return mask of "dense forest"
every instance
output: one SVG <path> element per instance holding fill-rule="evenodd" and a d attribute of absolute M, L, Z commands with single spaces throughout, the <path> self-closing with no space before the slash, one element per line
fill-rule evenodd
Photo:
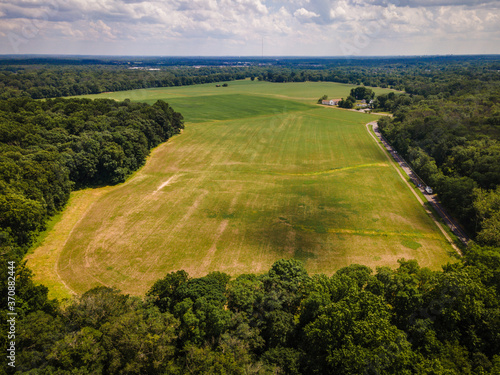
<path fill-rule="evenodd" d="M 123 182 L 125 177 L 142 166 L 151 148 L 166 140 L 183 129 L 183 118 L 166 103 L 159 101 L 151 106 L 143 103 L 119 102 L 110 100 L 68 99 L 52 99 L 41 101 L 20 97 L 0 101 L 0 245 L 3 253 L 18 257 L 23 256 L 36 234 L 43 228 L 47 219 L 62 208 L 68 200 L 70 191 L 84 187 Z"/>
<path fill-rule="evenodd" d="M 65 66 L 57 67 L 50 66 L 32 67 L 23 66 L 23 67 L 0 69 L 0 88 L 2 92 L 0 98 L 6 98 L 20 96 L 28 96 L 34 99 L 79 95 L 93 94 L 105 92 L 157 87 L 180 86 L 233 80 L 245 78 L 245 74 L 236 68 L 231 69 L 215 68 L 172 68 L 164 70 L 130 69 L 119 67 L 96 66 L 92 67 L 83 66 L 69 67 Z"/>
<path fill-rule="evenodd" d="M 0 58 L 0 250 L 2 275 L 15 275 L 15 282 L 3 276 L 0 285 L 2 295 L 1 332 L 9 332 L 8 296 L 15 283 L 16 336 L 16 368 L 7 367 L 5 354 L 0 372 L 35 374 L 464 374 L 500 374 L 500 58 L 493 56 L 446 57 L 418 58 L 344 59 L 274 59 L 266 60 L 151 58 L 133 62 L 126 58 L 112 59 Z M 192 278 L 184 271 L 173 272 L 156 282 L 144 297 L 131 297 L 107 286 L 93 289 L 68 301 L 49 300 L 47 287 L 33 283 L 30 271 L 21 260 L 50 216 L 61 210 L 73 189 L 119 183 L 143 164 L 150 149 L 183 129 L 183 117 L 162 100 L 153 105 L 124 101 L 53 98 L 61 96 L 151 87 L 195 84 L 245 78 L 278 82 L 327 81 L 394 88 L 406 92 L 375 96 L 373 106 L 393 114 L 378 121 L 384 134 L 474 237 L 461 259 L 437 272 L 421 267 L 413 260 L 400 260 L 398 269 L 380 268 L 374 271 L 363 265 L 352 265 L 336 272 L 333 276 L 308 275 L 301 262 L 281 259 L 264 275 L 231 275 L 215 272 L 200 278 Z M 372 90 L 363 88 L 352 89 L 349 101 L 374 98 Z M 0 345 L 4 354 L 11 344 L 6 334 L 1 334 Z"/>
<path fill-rule="evenodd" d="M 435 190 L 442 202 L 480 244 L 500 247 L 500 73 L 497 71 L 495 79 L 483 82 L 468 81 L 443 84 L 443 94 L 427 96 L 389 93 L 376 98 L 375 106 L 394 113 L 393 119 L 384 118 L 379 121 L 379 127 L 386 138 L 410 163 L 420 177 Z M 447 93 L 446 88 L 462 86 Z"/>
<path fill-rule="evenodd" d="M 286 58 L 266 59 L 246 58 L 242 61 L 238 59 L 153 58 L 146 58 L 139 61 L 133 58 L 99 59 L 81 59 L 29 58 L 24 59 L 0 58 L 0 99 L 23 95 L 36 99 L 155 87 L 165 87 L 198 84 L 249 78 L 279 83 L 286 82 L 325 81 L 368 86 L 387 87 L 417 95 L 439 95 L 445 97 L 457 92 L 468 93 L 477 91 L 477 87 L 498 81 L 500 62 L 496 56 L 445 56 L 437 57 L 341 59 L 318 58 L 314 59 Z"/>
<path fill-rule="evenodd" d="M 330 277 L 321 274 L 310 276 L 298 260 L 280 260 L 264 275 L 245 274 L 231 280 L 229 275 L 215 271 L 202 278 L 192 278 L 184 271 L 172 272 L 154 284 L 143 298 L 127 296 L 107 287 L 95 288 L 63 305 L 47 299 L 47 288 L 33 285 L 28 269 L 19 269 L 17 298 L 23 309 L 17 318 L 16 353 L 16 373 L 25 374 L 383 374 L 500 374 L 500 254 L 495 250 L 472 246 L 460 263 L 446 266 L 441 273 L 422 268 L 414 261 L 400 261 L 399 269 L 379 268 L 375 274 L 366 266 L 354 265 L 341 269 Z M 4 313 L 1 325 L 7 320 Z"/>

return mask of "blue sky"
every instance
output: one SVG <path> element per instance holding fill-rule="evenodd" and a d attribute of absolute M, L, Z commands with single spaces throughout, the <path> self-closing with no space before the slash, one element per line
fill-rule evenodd
<path fill-rule="evenodd" d="M 398 55 L 471 54 L 500 54 L 500 0 L 291 0 L 287 1 L 267 0 L 20 0 L 0 0 L 0 54 L 32 53 L 39 54 L 200 56 L 289 56 Z"/>

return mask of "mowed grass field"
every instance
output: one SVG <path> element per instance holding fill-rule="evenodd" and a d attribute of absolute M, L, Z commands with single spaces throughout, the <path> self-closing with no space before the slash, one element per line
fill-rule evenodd
<path fill-rule="evenodd" d="M 449 260 L 453 250 L 368 133 L 365 124 L 377 116 L 318 106 L 314 103 L 323 93 L 332 98 L 348 96 L 351 86 L 328 83 L 301 83 L 275 84 L 264 82 L 230 82 L 227 88 L 205 85 L 102 94 L 97 96 L 153 102 L 161 97 L 186 117 L 186 128 L 182 133 L 153 150 L 145 166 L 124 183 L 117 186 L 75 193 L 68 207 L 41 246 L 27 257 L 38 281 L 47 282 L 59 297 L 69 289 L 81 293 L 96 285 L 114 286 L 129 294 L 143 294 L 157 280 L 169 272 L 184 269 L 192 276 L 202 276 L 215 269 L 236 276 L 243 273 L 259 273 L 267 271 L 274 261 L 283 258 L 302 259 L 309 272 L 331 274 L 340 268 L 355 263 L 375 266 L 396 266 L 399 258 L 417 259 L 421 265 L 437 269 Z"/>

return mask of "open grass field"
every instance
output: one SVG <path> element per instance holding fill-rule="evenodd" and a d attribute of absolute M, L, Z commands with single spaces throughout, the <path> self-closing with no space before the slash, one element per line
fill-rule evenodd
<path fill-rule="evenodd" d="M 302 102 L 308 104 L 312 104 L 316 103 L 317 99 L 323 95 L 328 95 L 329 98 L 346 98 L 349 94 L 351 89 L 357 86 L 344 84 L 324 82 L 271 83 L 264 81 L 258 81 L 243 80 L 239 81 L 228 82 L 228 87 L 217 87 L 213 84 L 145 89 L 88 95 L 83 96 L 87 98 L 108 98 L 118 100 L 122 100 L 129 99 L 133 101 L 141 101 L 153 104 L 156 100 L 161 99 L 169 102 L 180 101 L 184 98 L 188 101 L 193 102 L 193 106 L 198 107 L 195 103 L 202 104 L 203 102 L 200 97 L 216 95 L 233 95 L 237 94 L 256 95 L 263 97 L 278 99 L 284 99 L 288 101 Z M 390 92 L 395 90 L 377 88 L 371 88 L 377 95 Z M 214 113 L 215 117 L 221 115 L 220 111 Z M 189 113 L 180 112 L 188 116 Z M 226 105 L 231 104 L 226 101 Z M 193 101 L 192 98 L 198 98 Z"/>
<path fill-rule="evenodd" d="M 227 88 L 216 88 L 215 84 L 103 94 L 94 97 L 154 101 L 162 97 L 186 117 L 186 130 L 154 149 L 145 166 L 121 185 L 73 193 L 72 201 L 41 246 L 27 257 L 38 281 L 51 279 L 51 285 L 63 280 L 55 295 L 61 297 L 69 288 L 79 294 L 96 285 L 114 286 L 127 293 L 142 294 L 157 280 L 169 272 L 184 269 L 192 276 L 202 276 L 215 269 L 233 275 L 265 272 L 276 259 L 293 257 L 303 261 L 310 273 L 332 274 L 335 270 L 353 263 L 371 266 L 396 266 L 399 258 L 417 259 L 421 265 L 437 269 L 450 259 L 451 247 L 368 133 L 365 124 L 374 120 L 376 116 L 314 105 L 318 97 L 326 93 L 330 98 L 347 96 L 351 86 L 328 83 L 273 84 L 265 82 L 230 82 Z M 40 261 L 45 255 L 49 261 Z"/>

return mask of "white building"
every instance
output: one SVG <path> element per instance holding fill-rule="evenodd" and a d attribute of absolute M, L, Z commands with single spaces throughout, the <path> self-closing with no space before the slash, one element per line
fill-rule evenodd
<path fill-rule="evenodd" d="M 322 100 L 322 104 L 324 105 L 328 105 L 333 106 L 338 105 L 338 104 L 340 100 L 341 99 L 330 99 L 326 100 Z"/>

